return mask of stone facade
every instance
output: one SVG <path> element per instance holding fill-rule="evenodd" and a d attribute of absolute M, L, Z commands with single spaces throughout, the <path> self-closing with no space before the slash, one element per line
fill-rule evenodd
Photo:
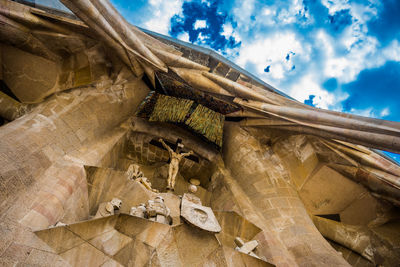
<path fill-rule="evenodd" d="M 390 150 L 398 152 L 397 137 L 398 123 L 375 120 L 309 108 L 287 97 L 226 60 L 207 50 L 153 33 L 147 34 L 128 24 L 108 6 L 108 1 L 62 1 L 75 15 L 47 8 L 38 9 L 8 0 L 0 0 L 0 157 L 0 266 L 362 266 L 396 266 L 400 260 L 400 212 L 400 167 L 368 147 L 383 148 L 392 140 Z M 225 114 L 222 148 L 198 134 L 178 123 L 152 122 L 134 115 L 151 91 L 179 93 L 178 89 L 187 88 L 186 98 L 197 99 Z M 161 138 L 175 151 L 180 144 L 184 144 L 184 152 L 194 151 L 181 161 L 174 188 L 166 189 L 170 159 L 168 151 L 157 141 Z M 134 164 L 140 171 L 144 181 L 128 178 L 127 171 Z M 160 71 L 170 83 L 180 85 L 163 91 Z M 316 114 L 320 127 L 305 119 Z M 290 112 L 295 109 L 305 116 L 300 117 Z M 96 217 L 99 208 L 107 211 Z M 362 125 L 356 134 L 354 126 Z M 114 198 L 118 205 L 109 205 Z M 134 213 L 139 206 L 143 213 Z"/>

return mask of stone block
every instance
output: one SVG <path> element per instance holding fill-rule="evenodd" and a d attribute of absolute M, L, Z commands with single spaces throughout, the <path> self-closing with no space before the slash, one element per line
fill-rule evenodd
<path fill-rule="evenodd" d="M 111 257 L 118 253 L 118 252 L 130 242 L 132 241 L 132 238 L 122 234 L 115 230 L 111 230 L 111 231 L 106 232 L 88 241 L 89 243 L 106 254 Z"/>
<path fill-rule="evenodd" d="M 65 227 L 54 227 L 56 228 L 51 228 L 35 232 L 35 234 L 49 246 L 58 254 L 59 254 L 79 245 L 85 241 L 78 236 L 78 235 L 72 232 Z"/>
<path fill-rule="evenodd" d="M 307 210 L 316 215 L 323 214 L 336 214 L 341 212 L 362 194 L 366 192 L 363 186 L 360 185 L 345 177 L 339 173 L 325 165 L 321 165 L 319 169 L 307 181 L 299 192 L 299 194 Z M 338 197 L 338 192 L 340 192 L 340 197 Z"/>
<path fill-rule="evenodd" d="M 60 66 L 53 62 L 42 57 L 31 54 L 10 46 L 2 46 L 3 79 L 12 92 L 16 95 L 21 102 L 26 103 L 36 103 L 41 101 L 50 94 L 56 90 L 56 83 Z"/>
<path fill-rule="evenodd" d="M 185 224 L 177 226 L 173 226 L 173 230 L 177 246 L 181 260 L 183 266 L 193 266 L 198 262 L 202 262 L 205 258 L 219 246 L 218 242 L 214 235 L 206 232 L 202 230 L 200 230 Z"/>
<path fill-rule="evenodd" d="M 60 256 L 66 260 L 70 265 L 75 266 L 80 266 L 84 267 L 89 266 L 99 266 L 106 262 L 109 258 L 99 250 L 98 250 L 91 245 L 85 242 L 60 254 Z"/>
<path fill-rule="evenodd" d="M 26 260 L 24 262 L 25 265 L 30 266 L 51 266 L 58 267 L 67 266 L 70 264 L 66 261 L 60 256 L 56 254 L 36 249 L 33 249 Z"/>
<path fill-rule="evenodd" d="M 7 249 L 2 253 L 1 257 L 5 259 L 13 260 L 21 262 L 24 262 L 25 260 L 30 254 L 32 250 L 32 248 L 27 246 L 13 243 L 11 243 Z"/>
<path fill-rule="evenodd" d="M 86 221 L 79 223 L 71 224 L 66 226 L 66 228 L 84 240 L 88 240 L 112 230 L 117 222 L 118 217 L 119 216 L 115 215 L 113 216 L 105 217 L 103 218 Z"/>

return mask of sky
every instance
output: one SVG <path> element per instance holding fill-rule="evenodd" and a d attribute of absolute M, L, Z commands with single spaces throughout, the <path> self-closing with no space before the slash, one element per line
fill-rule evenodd
<path fill-rule="evenodd" d="M 394 121 L 400 121 L 400 0 L 233 0 L 110 0 L 131 24 L 212 49 L 281 91 L 302 102 L 316 107 Z M 392 158 L 400 161 L 400 155 L 390 154 Z"/>

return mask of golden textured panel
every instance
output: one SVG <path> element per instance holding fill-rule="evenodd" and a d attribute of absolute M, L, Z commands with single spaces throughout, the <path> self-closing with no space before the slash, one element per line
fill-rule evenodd
<path fill-rule="evenodd" d="M 196 132 L 204 136 L 208 139 L 216 144 L 221 147 L 222 145 L 222 139 L 224 119 L 223 115 L 205 107 L 199 104 L 186 122 L 187 125 Z"/>
<path fill-rule="evenodd" d="M 149 119 L 149 121 L 172 122 L 180 123 L 184 121 L 187 114 L 188 114 L 193 103 L 193 101 L 185 99 L 181 99 L 173 97 L 163 95 L 159 95 L 157 101 Z"/>
<path fill-rule="evenodd" d="M 75 76 L 74 83 L 74 87 L 90 84 L 92 82 L 90 66 L 85 66 L 87 67 L 84 67 L 74 71 L 74 78 Z"/>

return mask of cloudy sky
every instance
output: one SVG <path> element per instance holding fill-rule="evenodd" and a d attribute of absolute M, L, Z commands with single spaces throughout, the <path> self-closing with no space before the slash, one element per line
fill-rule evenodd
<path fill-rule="evenodd" d="M 110 0 L 132 24 L 189 42 L 211 48 L 285 93 L 304 103 L 318 107 L 400 122 L 400 1 L 395 0 L 235 0 Z"/>

